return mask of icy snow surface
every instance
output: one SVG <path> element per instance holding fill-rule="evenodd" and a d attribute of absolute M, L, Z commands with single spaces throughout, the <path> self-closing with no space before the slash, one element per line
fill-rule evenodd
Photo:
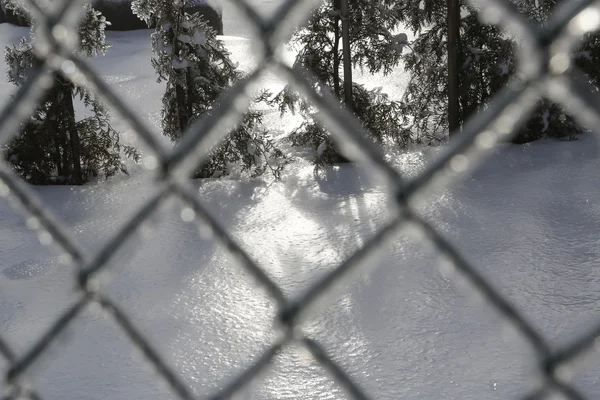
<path fill-rule="evenodd" d="M 449 190 L 437 192 L 420 209 L 554 344 L 563 344 L 598 321 L 600 284 L 599 255 L 600 194 L 598 144 L 590 135 L 574 142 L 545 142 L 499 149 L 480 169 Z M 304 325 L 304 332 L 322 342 L 334 359 L 376 399 L 513 399 L 522 396 L 536 383 L 534 353 L 500 321 L 490 307 L 461 289 L 453 278 L 439 271 L 434 254 L 402 232 L 376 262 L 378 267 L 348 285 Z M 181 207 L 176 202 L 159 210 L 150 235 L 136 238 L 133 246 L 119 254 L 111 270 L 101 274 L 101 289 L 122 306 L 171 365 L 199 395 L 209 395 L 246 367 L 276 338 L 272 325 L 275 309 L 270 300 L 210 237 L 202 236 L 194 224 L 181 221 Z M 290 297 L 300 292 L 355 251 L 382 226 L 388 214 L 386 190 L 357 167 L 338 168 L 315 180 L 309 163 L 296 160 L 280 181 L 227 179 L 195 182 L 200 198 Z M 30 373 L 31 381 L 46 400 L 169 399 L 175 398 L 146 365 L 115 325 L 95 310 L 87 310 Z M 0 198 L 0 332 L 21 355 L 75 298 L 73 268 L 62 265 L 56 252 L 40 244 L 35 234 L 26 228 L 26 219 Z M 151 172 L 131 165 L 132 177 L 78 187 L 38 187 L 33 190 L 49 205 L 84 249 L 95 252 L 154 191 Z M 92 65 L 158 131 L 161 90 L 149 63 L 149 31 L 106 34 L 114 47 Z M 279 355 L 269 371 L 239 396 L 250 399 L 336 399 L 345 397 L 330 377 L 304 352 L 290 346 Z M 573 371 L 576 386 L 595 399 L 598 388 L 598 356 Z M 223 38 L 242 68 L 249 70 L 255 59 L 250 40 L 229 36 Z M 408 174 L 415 174 L 433 153 L 416 152 L 393 157 L 394 164 Z M 395 76 L 367 81 L 399 95 L 406 80 L 400 71 Z M 0 46 L 17 40 L 28 31 L 0 25 Z M 289 123 L 272 111 L 266 120 L 282 131 Z M 15 88 L 0 79 L 1 104 Z M 284 83 L 269 74 L 264 84 L 276 91 Z M 127 141 L 134 138 L 117 116 L 113 126 L 124 130 Z M 0 359 L 0 374 L 7 365 Z"/>

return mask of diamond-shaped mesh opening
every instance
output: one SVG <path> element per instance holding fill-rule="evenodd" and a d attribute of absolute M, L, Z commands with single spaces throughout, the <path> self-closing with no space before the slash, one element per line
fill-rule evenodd
<path fill-rule="evenodd" d="M 106 42 L 111 46 L 107 51 L 108 57 L 101 55 L 85 60 L 88 64 L 92 66 L 102 80 L 125 104 L 155 136 L 157 141 L 167 147 L 171 146 L 167 138 L 161 135 L 161 101 L 165 86 L 164 82 L 160 83 L 156 82 L 156 74 L 150 62 L 152 57 L 151 34 L 155 31 L 147 29 L 124 32 L 106 31 Z M 126 143 L 137 147 L 143 155 L 153 155 L 152 150 L 136 133 L 136 129 L 126 122 L 128 120 L 119 114 L 120 109 L 102 99 L 107 106 L 111 114 L 111 124 L 115 130 L 121 132 L 121 137 Z M 125 160 L 130 168 L 135 172 L 136 166 L 134 162 Z M 144 80 L 144 85 L 139 84 L 140 80 Z"/>
<path fill-rule="evenodd" d="M 14 344 L 11 350 L 17 354 L 22 354 L 51 326 L 59 315 L 70 307 L 77 297 L 71 280 L 74 274 L 72 266 L 65 265 L 58 256 L 34 243 L 29 243 L 29 247 L 36 250 L 31 257 L 26 259 L 16 258 L 10 254 L 18 254 L 18 250 L 12 249 L 3 249 L 3 259 L 7 263 L 1 267 L 0 286 L 1 290 L 0 301 L 2 305 L 0 316 L 0 321 L 4 338 Z M 35 296 L 30 295 L 35 292 Z M 36 238 L 32 235 L 35 242 Z"/>
<path fill-rule="evenodd" d="M 175 393 L 169 393 L 169 388 L 160 380 L 155 377 L 155 372 L 142 358 L 122 332 L 113 322 L 92 308 L 82 312 L 62 334 L 43 357 L 38 360 L 27 372 L 28 381 L 37 388 L 44 398 L 54 398 L 75 399 L 84 397 L 92 399 L 111 398 L 124 398 L 140 396 L 148 397 L 175 398 Z"/>
<path fill-rule="evenodd" d="M 69 194 L 69 198 L 60 203 L 56 214 L 63 220 L 68 231 L 77 237 L 77 241 L 89 255 L 98 254 L 109 240 L 113 240 L 125 226 L 129 220 L 135 216 L 139 209 L 157 197 L 161 189 L 152 185 L 148 178 L 141 175 L 122 180 L 118 178 L 113 182 L 86 185 L 72 188 Z M 135 244 L 144 241 L 144 232 L 152 227 L 155 216 L 150 214 L 128 239 L 129 243 L 117 252 L 116 256 L 120 259 L 132 254 L 135 250 Z"/>
<path fill-rule="evenodd" d="M 588 398 L 593 398 L 597 390 L 599 379 L 598 375 L 594 373 L 600 366 L 600 359 L 598 356 L 598 350 L 596 347 L 593 351 L 572 363 L 563 373 L 566 379 L 572 383 L 582 394 Z"/>
<path fill-rule="evenodd" d="M 222 9 L 223 29 L 223 36 L 251 38 L 255 40 L 257 31 L 255 25 L 251 19 L 245 17 L 244 9 L 240 7 L 239 2 L 232 0 L 225 0 L 220 2 L 218 6 Z M 256 14 L 262 17 L 270 16 L 277 8 L 277 2 L 266 2 L 261 0 L 246 2 Z"/>

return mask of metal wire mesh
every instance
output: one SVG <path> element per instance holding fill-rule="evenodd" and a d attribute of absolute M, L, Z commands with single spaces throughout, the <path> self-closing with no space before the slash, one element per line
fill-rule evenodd
<path fill-rule="evenodd" d="M 171 151 L 166 150 L 146 126 L 90 67 L 75 55 L 57 33 L 60 26 L 73 30 L 72 22 L 84 0 L 66 0 L 58 5 L 53 14 L 45 15 L 37 2 L 31 0 L 31 7 L 39 20 L 46 39 L 42 54 L 46 62 L 34 71 L 9 104 L 0 113 L 0 140 L 6 140 L 21 118 L 31 112 L 44 89 L 52 71 L 69 64 L 69 78 L 91 87 L 125 119 L 150 149 L 158 164 L 160 190 L 94 255 L 85 254 L 46 207 L 4 164 L 0 162 L 0 197 L 11 197 L 19 202 L 29 217 L 35 219 L 42 239 L 55 242 L 79 268 L 76 281 L 80 297 L 20 358 L 16 357 L 6 340 L 0 336 L 0 355 L 9 365 L 5 378 L 8 399 L 40 397 L 31 389 L 21 384 L 21 378 L 83 309 L 92 303 L 100 306 L 139 350 L 181 399 L 195 399 L 193 392 L 167 364 L 125 313 L 90 283 L 97 273 L 110 267 L 113 256 L 135 236 L 138 229 L 168 197 L 178 197 L 188 206 L 246 271 L 262 284 L 278 308 L 277 324 L 286 334 L 256 359 L 254 364 L 212 397 L 228 398 L 246 386 L 266 367 L 281 348 L 292 341 L 306 348 L 313 356 L 354 399 L 368 399 L 369 395 L 329 357 L 325 349 L 316 341 L 304 336 L 295 328 L 332 290 L 335 284 L 368 266 L 368 261 L 399 228 L 409 224 L 419 230 L 444 258 L 443 262 L 451 266 L 512 325 L 536 352 L 539 370 L 545 381 L 527 399 L 538 399 L 557 392 L 570 399 L 584 399 L 582 395 L 563 378 L 560 370 L 578 356 L 591 350 L 600 337 L 600 325 L 561 348 L 554 348 L 511 303 L 433 227 L 416 212 L 414 206 L 434 188 L 445 186 L 464 175 L 500 141 L 512 135 L 518 123 L 525 119 L 541 95 L 572 108 L 578 118 L 589 126 L 600 126 L 599 102 L 573 81 L 576 71 L 564 62 L 565 57 L 587 31 L 596 29 L 600 16 L 600 2 L 589 0 L 564 2 L 544 28 L 530 26 L 508 0 L 481 0 L 477 2 L 488 21 L 501 24 L 523 37 L 520 63 L 521 81 L 509 86 L 494 99 L 494 106 L 467 122 L 462 133 L 447 148 L 445 152 L 416 177 L 407 180 L 400 176 L 362 136 L 360 124 L 331 98 L 317 94 L 303 73 L 288 66 L 277 57 L 278 46 L 290 36 L 294 28 L 319 1 L 315 0 L 288 0 L 268 19 L 262 17 L 243 0 L 233 0 L 253 27 L 262 44 L 263 53 L 257 69 L 224 96 L 214 113 L 191 127 L 180 144 Z M 387 182 L 399 211 L 394 218 L 358 251 L 297 298 L 290 301 L 257 263 L 253 261 L 197 197 L 186 178 L 208 153 L 210 147 L 244 110 L 239 107 L 240 99 L 247 100 L 248 89 L 269 68 L 285 78 L 320 110 L 320 116 L 343 146 Z"/>

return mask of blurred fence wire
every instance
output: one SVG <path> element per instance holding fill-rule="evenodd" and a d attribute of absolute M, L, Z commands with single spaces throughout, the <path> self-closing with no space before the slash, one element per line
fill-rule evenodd
<path fill-rule="evenodd" d="M 0 331 L 0 357 L 8 366 L 4 381 L 6 399 L 41 398 L 23 379 L 24 375 L 82 310 L 93 303 L 100 306 L 139 350 L 181 399 L 193 399 L 197 396 L 170 367 L 123 311 L 106 297 L 92 282 L 95 275 L 110 267 L 113 256 L 133 238 L 142 224 L 170 197 L 179 197 L 199 222 L 207 226 L 238 263 L 264 287 L 279 310 L 275 325 L 285 333 L 241 375 L 233 377 L 213 398 L 229 398 L 242 389 L 269 365 L 279 350 L 291 342 L 301 345 L 333 376 L 338 384 L 355 399 L 370 399 L 369 395 L 332 359 L 318 342 L 303 335 L 296 327 L 332 290 L 340 281 L 367 267 L 371 258 L 397 230 L 408 224 L 437 250 L 445 267 L 453 268 L 480 295 L 490 303 L 502 318 L 508 321 L 536 352 L 542 383 L 526 399 L 537 399 L 558 393 L 569 399 L 585 398 L 569 382 L 564 373 L 573 359 L 599 346 L 600 325 L 561 348 L 554 348 L 510 302 L 433 227 L 415 211 L 413 205 L 435 188 L 447 185 L 463 176 L 491 151 L 495 144 L 510 137 L 532 109 L 539 98 L 545 96 L 572 109 L 581 122 L 592 127 L 600 126 L 600 104 L 576 78 L 577 72 L 570 63 L 569 54 L 586 33 L 598 28 L 600 20 L 600 0 L 565 0 L 545 27 L 532 27 L 508 0 L 476 0 L 486 22 L 502 25 L 522 38 L 519 62 L 520 77 L 497 95 L 491 107 L 467 122 L 462 131 L 447 147 L 444 152 L 419 175 L 408 180 L 400 176 L 363 137 L 361 125 L 333 99 L 316 93 L 304 73 L 278 59 L 278 49 L 318 4 L 318 0 L 290 0 L 283 2 L 272 17 L 264 17 L 244 0 L 232 0 L 252 26 L 261 46 L 262 58 L 257 69 L 224 95 L 217 109 L 208 117 L 191 126 L 181 143 L 172 150 L 164 148 L 142 121 L 83 60 L 74 55 L 63 34 L 64 28 L 73 30 L 84 0 L 55 1 L 55 13 L 45 13 L 41 0 L 28 0 L 41 25 L 39 50 L 45 59 L 0 113 L 0 138 L 7 139 L 23 118 L 32 112 L 53 71 L 60 69 L 72 79 L 90 86 L 125 119 L 153 154 L 161 189 L 139 209 L 120 231 L 94 254 L 85 254 L 50 211 L 12 172 L 4 163 L 0 163 L 0 196 L 16 200 L 39 229 L 40 240 L 58 245 L 67 259 L 79 267 L 75 281 L 80 293 L 79 299 L 23 354 L 17 357 Z M 252 260 L 198 198 L 186 178 L 209 152 L 205 144 L 208 139 L 220 136 L 236 123 L 241 113 L 240 100 L 247 100 L 249 90 L 267 70 L 274 71 L 286 79 L 319 109 L 321 118 L 345 149 L 385 180 L 399 209 L 385 227 L 353 255 L 297 298 L 288 299 L 257 262 Z"/>

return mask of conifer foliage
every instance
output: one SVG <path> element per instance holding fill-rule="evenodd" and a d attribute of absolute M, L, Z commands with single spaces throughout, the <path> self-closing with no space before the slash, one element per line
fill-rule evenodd
<path fill-rule="evenodd" d="M 213 110 L 221 93 L 241 78 L 242 74 L 237 70 L 222 42 L 198 13 L 188 13 L 185 0 L 135 0 L 132 4 L 133 11 L 139 18 L 156 27 L 152 37 L 153 56 L 152 63 L 158 75 L 158 82 L 166 82 L 166 89 L 162 100 L 163 108 L 163 133 L 173 141 L 178 141 L 187 128 L 195 121 Z M 217 177 L 229 174 L 233 167 L 238 166 L 252 176 L 262 175 L 268 168 L 277 177 L 282 169 L 283 154 L 275 145 L 272 139 L 262 127 L 263 113 L 251 110 L 244 115 L 241 121 L 217 147 L 212 150 L 208 159 L 196 172 L 195 177 Z M 262 93 L 254 100 L 258 102 L 266 99 L 267 94 Z"/>
<path fill-rule="evenodd" d="M 389 73 L 398 65 L 403 47 L 406 41 L 406 35 L 395 33 L 399 22 L 395 0 L 349 0 L 349 34 L 352 64 L 371 73 Z M 341 72 L 342 58 L 341 17 L 339 0 L 327 0 L 314 11 L 306 24 L 295 32 L 290 43 L 299 50 L 294 65 L 303 67 L 315 90 L 321 94 L 328 90 L 341 100 L 343 98 L 344 78 Z M 411 135 L 404 135 L 397 123 L 400 119 L 400 103 L 392 99 L 380 90 L 371 90 L 353 81 L 353 112 L 363 124 L 366 131 L 370 133 L 370 139 L 377 143 L 388 141 L 405 146 L 411 142 Z M 315 162 L 318 167 L 346 161 L 334 144 L 329 133 L 316 122 L 316 109 L 293 91 L 291 87 L 287 87 L 274 98 L 281 112 L 299 112 L 304 118 L 304 123 L 292 132 L 289 138 L 294 145 L 304 146 L 309 144 L 315 151 Z"/>
<path fill-rule="evenodd" d="M 127 169 L 122 160 L 123 155 L 138 162 L 139 156 L 135 148 L 121 143 L 119 133 L 111 126 L 109 113 L 97 97 L 84 87 L 75 85 L 58 71 L 54 75 L 53 85 L 45 94 L 32 116 L 23 122 L 19 134 L 7 143 L 3 150 L 5 157 L 13 166 L 18 175 L 32 184 L 81 184 L 100 176 L 107 178 L 120 172 L 127 173 Z M 109 46 L 105 41 L 104 29 L 107 23 L 104 17 L 90 6 L 86 4 L 83 19 L 78 28 L 79 42 L 79 52 L 88 57 L 92 57 L 107 50 Z M 32 42 L 23 38 L 18 45 L 8 46 L 5 50 L 5 58 L 8 65 L 8 80 L 18 86 L 24 83 L 31 68 L 41 62 L 34 55 L 33 44 L 35 40 L 35 21 L 33 21 L 31 33 Z M 77 120 L 74 105 L 78 99 L 89 111 L 87 117 Z M 25 10 L 13 4 L 8 4 L 15 12 L 29 18 Z"/>
<path fill-rule="evenodd" d="M 399 17 L 404 25 L 415 33 L 416 40 L 410 45 L 414 51 L 402 55 L 405 68 L 412 76 L 401 108 L 403 131 L 407 134 L 420 134 L 428 142 L 435 142 L 445 138 L 448 130 L 447 109 L 448 91 L 446 1 L 426 0 L 422 2 L 406 2 L 399 9 Z M 460 119 L 462 124 L 470 116 L 489 107 L 492 97 L 507 85 L 516 72 L 516 42 L 499 27 L 481 24 L 477 10 L 462 0 L 460 51 Z M 546 99 L 540 101 L 530 119 L 521 128 L 512 141 L 522 143 L 546 137 L 571 137 L 583 130 L 564 109 Z M 545 24 L 559 0 L 533 1 L 525 0 L 512 0 L 517 9 L 533 23 Z M 592 35 L 583 43 L 579 52 L 574 55 L 576 62 L 587 74 L 590 81 L 598 82 L 600 75 L 598 68 L 589 68 L 593 54 L 599 54 Z"/>

